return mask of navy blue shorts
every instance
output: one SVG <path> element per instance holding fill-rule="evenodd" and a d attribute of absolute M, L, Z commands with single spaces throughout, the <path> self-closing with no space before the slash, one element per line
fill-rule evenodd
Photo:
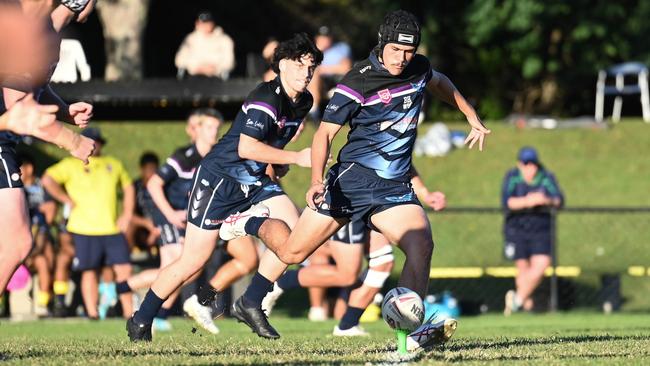
<path fill-rule="evenodd" d="M 367 243 L 369 238 L 369 229 L 363 221 L 357 220 L 349 222 L 338 230 L 331 238 L 332 242 L 333 241 L 341 242 L 347 244 L 359 244 L 363 245 Z"/>
<path fill-rule="evenodd" d="M 551 255 L 551 239 L 550 234 L 540 233 L 538 234 L 515 236 L 507 238 L 504 249 L 504 255 L 508 260 L 528 259 L 534 255 Z"/>
<path fill-rule="evenodd" d="M 73 262 L 73 270 L 78 271 L 82 271 L 96 269 L 106 266 L 130 263 L 130 257 L 128 244 L 123 234 L 90 236 L 71 233 L 75 249 L 75 256 Z"/>
<path fill-rule="evenodd" d="M 327 173 L 325 184 L 324 200 L 318 207 L 318 212 L 334 218 L 346 218 L 352 221 L 362 221 L 368 228 L 375 229 L 370 220 L 370 216 L 395 206 L 410 204 L 421 205 L 411 185 L 410 181 L 404 182 L 380 178 L 372 171 L 353 163 L 336 163 Z"/>
<path fill-rule="evenodd" d="M 161 231 L 157 244 L 161 246 L 171 244 L 179 244 L 185 236 L 185 229 L 176 227 L 167 220 L 162 213 L 157 210 L 152 216 L 153 224 Z"/>
<path fill-rule="evenodd" d="M 9 146 L 4 145 L 0 147 L 0 189 L 7 188 L 19 188 L 24 186 L 21 180 L 20 163 L 18 160 L 15 150 Z"/>
<path fill-rule="evenodd" d="M 231 178 L 217 174 L 213 174 L 200 166 L 195 173 L 194 182 L 191 193 L 187 221 L 205 230 L 215 230 L 220 228 L 223 221 L 232 214 L 246 211 L 253 205 L 271 198 L 285 194 L 281 187 L 267 178 L 261 180 L 259 185 L 244 185 Z"/>

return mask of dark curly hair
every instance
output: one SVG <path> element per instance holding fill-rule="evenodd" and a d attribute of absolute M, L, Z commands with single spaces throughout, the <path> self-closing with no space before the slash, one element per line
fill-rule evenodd
<path fill-rule="evenodd" d="M 295 34 L 291 39 L 280 42 L 274 53 L 272 61 L 272 69 L 276 74 L 280 74 L 279 63 L 282 59 L 298 60 L 305 55 L 312 55 L 315 65 L 318 65 L 322 62 L 323 56 L 322 52 L 317 48 L 307 34 L 303 32 Z"/>

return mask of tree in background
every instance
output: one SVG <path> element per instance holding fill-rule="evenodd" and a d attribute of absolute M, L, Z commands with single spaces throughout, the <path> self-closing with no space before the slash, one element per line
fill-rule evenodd
<path fill-rule="evenodd" d="M 143 31 L 147 23 L 147 17 L 149 5 L 149 0 L 102 0 L 97 3 L 96 7 L 103 29 L 105 44 L 106 61 L 105 80 L 109 81 L 128 80 L 137 80 L 142 78 L 142 39 Z"/>

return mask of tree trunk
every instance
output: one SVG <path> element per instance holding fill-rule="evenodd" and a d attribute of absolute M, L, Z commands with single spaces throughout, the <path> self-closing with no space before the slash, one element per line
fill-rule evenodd
<path fill-rule="evenodd" d="M 97 3 L 96 7 L 104 32 L 106 60 L 105 80 L 109 81 L 126 80 L 138 80 L 142 78 L 142 53 L 141 49 L 143 31 L 146 24 L 149 5 L 149 0 L 102 0 Z"/>

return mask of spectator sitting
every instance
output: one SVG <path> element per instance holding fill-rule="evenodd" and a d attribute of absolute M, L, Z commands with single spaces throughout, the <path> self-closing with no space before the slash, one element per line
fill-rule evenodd
<path fill-rule="evenodd" d="M 271 66 L 274 52 L 277 47 L 279 43 L 275 38 L 270 38 L 264 47 L 262 51 L 262 56 L 265 63 L 265 67 L 266 69 L 263 75 L 263 81 L 267 82 L 273 80 L 277 75 L 273 70 Z"/>
<path fill-rule="evenodd" d="M 314 39 L 316 47 L 323 52 L 323 60 L 319 67 L 315 70 L 314 75 L 308 89 L 313 97 L 314 101 L 310 116 L 314 121 L 320 122 L 320 104 L 323 99 L 323 94 L 336 85 L 336 83 L 352 68 L 352 56 L 350 47 L 347 43 L 341 42 L 334 43 L 334 39 L 328 27 L 322 25 L 319 29 Z"/>
<path fill-rule="evenodd" d="M 235 65 L 234 44 L 231 38 L 225 33 L 221 27 L 216 26 L 211 13 L 207 12 L 203 12 L 199 14 L 195 24 L 195 30 L 186 36 L 177 53 L 175 59 L 175 63 L 179 71 L 179 76 L 186 72 L 191 76 L 217 77 L 226 80 L 233 69 Z"/>
<path fill-rule="evenodd" d="M 551 228 L 552 217 L 547 209 L 552 207 L 559 208 L 564 204 L 564 198 L 559 186 L 553 174 L 544 168 L 540 161 L 536 150 L 531 147 L 524 147 L 519 151 L 517 167 L 509 170 L 504 179 L 502 191 L 502 204 L 507 212 L 504 223 L 505 245 L 505 257 L 514 260 L 518 271 L 515 282 L 516 290 L 509 290 L 506 295 L 504 315 L 508 315 L 521 309 L 529 311 L 533 308 L 532 294 L 542 281 L 545 271 L 551 264 L 552 237 Z"/>

